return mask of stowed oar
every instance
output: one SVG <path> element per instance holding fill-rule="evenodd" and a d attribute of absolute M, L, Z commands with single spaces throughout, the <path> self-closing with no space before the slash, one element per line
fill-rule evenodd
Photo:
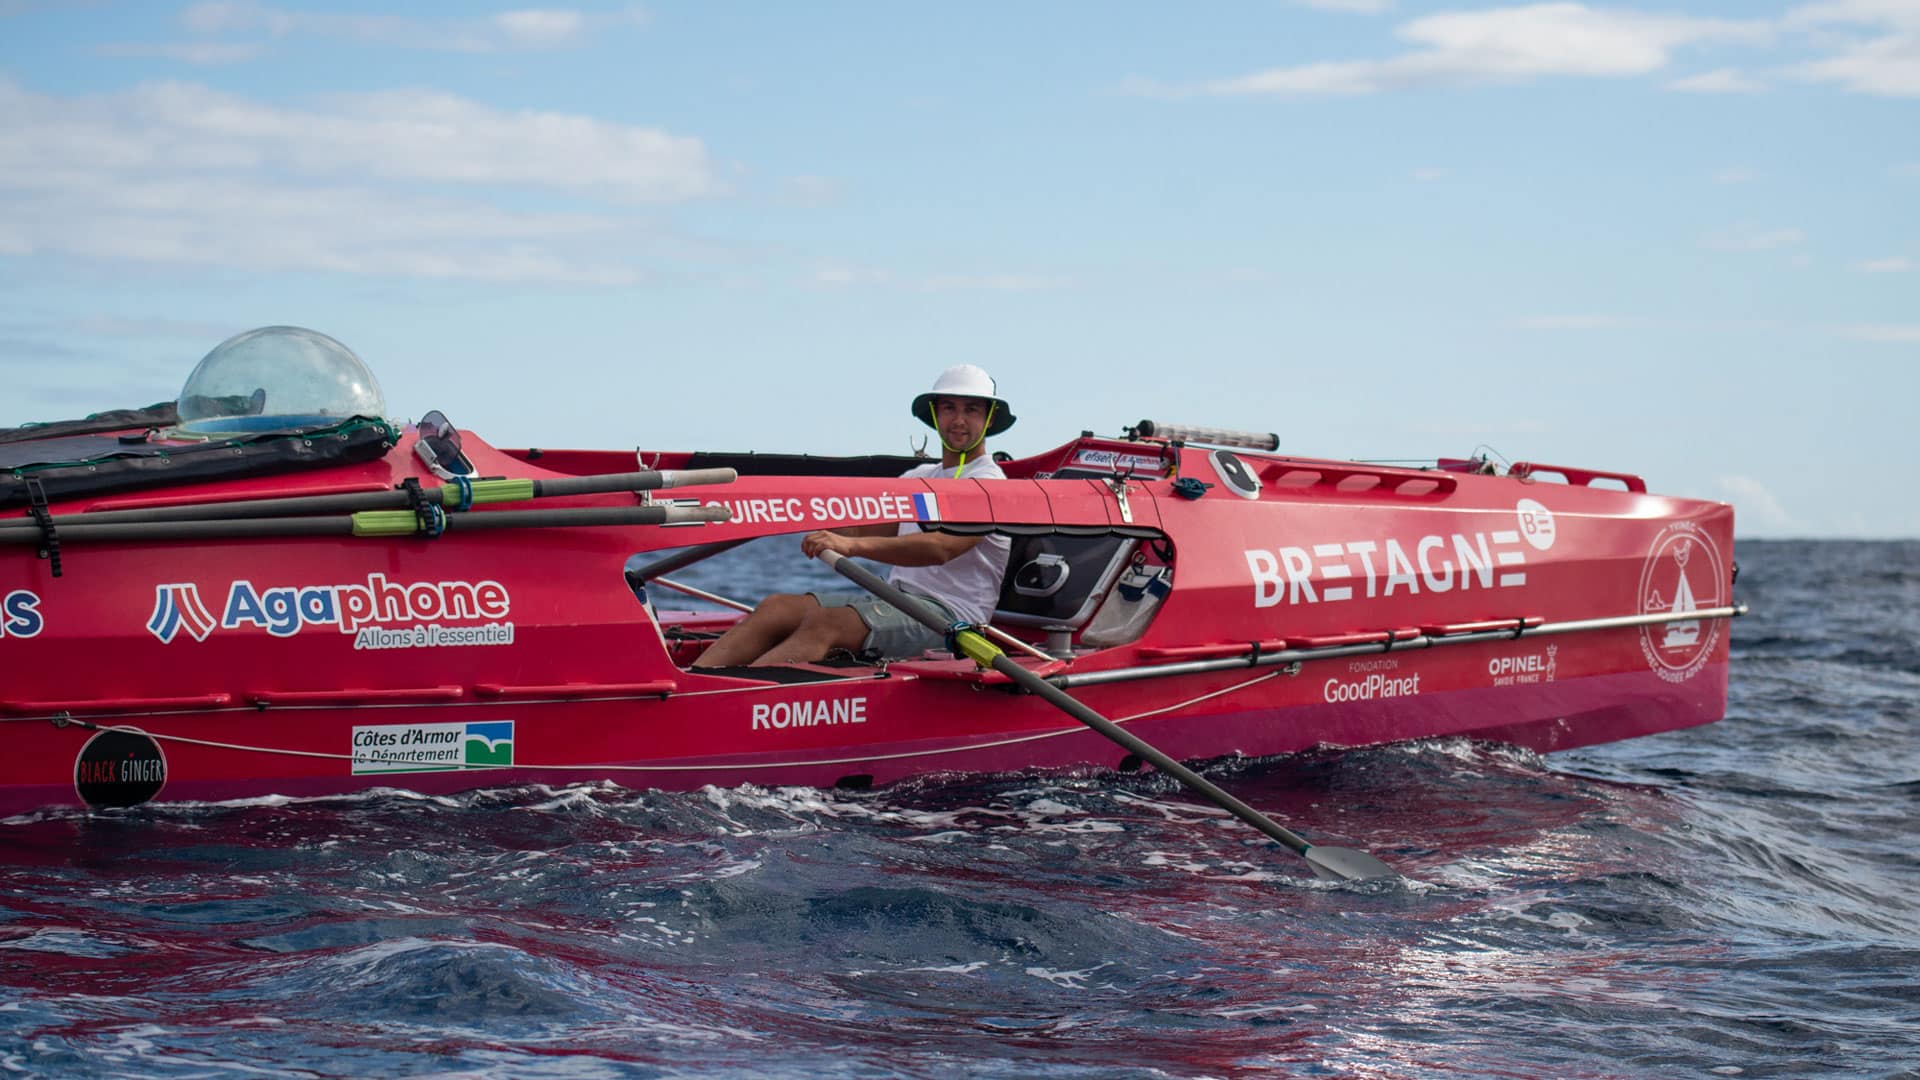
<path fill-rule="evenodd" d="M 1330 880 L 1361 880 L 1399 876 L 1396 871 L 1373 855 L 1350 849 L 1315 845 L 1277 823 L 1023 667 L 975 630 L 963 629 L 952 636 L 962 652 L 978 664 L 999 671 L 1019 685 L 1176 779 L 1203 797 L 1306 859 L 1318 877 Z M 950 624 L 932 609 L 841 554 L 828 549 L 819 556 L 837 572 L 932 629 L 946 633 Z"/>
<path fill-rule="evenodd" d="M 463 499 L 458 480 L 420 489 L 421 501 L 449 509 L 464 509 L 470 505 L 496 504 L 543 498 L 731 483 L 738 477 L 732 467 L 688 470 L 656 470 L 545 479 L 517 478 L 477 479 L 466 481 L 470 493 Z M 414 496 L 402 487 L 383 490 L 100 511 L 52 516 L 53 524 L 63 538 L 69 525 L 139 522 L 143 523 L 326 514 L 412 508 Z M 0 528 L 29 522 L 21 518 Z"/>
<path fill-rule="evenodd" d="M 495 511 L 477 514 L 423 515 L 410 510 L 372 510 L 340 515 L 141 522 L 93 522 L 81 516 L 57 527 L 59 541 L 168 541 L 313 536 L 400 537 L 413 534 L 515 528 L 611 526 L 643 526 L 726 521 L 731 513 L 724 507 L 636 506 Z M 45 535 L 37 525 L 0 527 L 0 544 L 42 544 Z"/>

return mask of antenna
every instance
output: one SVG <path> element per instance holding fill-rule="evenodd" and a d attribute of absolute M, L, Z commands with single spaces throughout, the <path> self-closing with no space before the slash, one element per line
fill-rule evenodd
<path fill-rule="evenodd" d="M 1280 439 L 1276 433 L 1249 432 L 1201 426 L 1167 424 L 1143 419 L 1126 431 L 1129 436 L 1135 438 L 1152 438 L 1225 447 L 1236 447 L 1268 451 L 1278 450 Z"/>

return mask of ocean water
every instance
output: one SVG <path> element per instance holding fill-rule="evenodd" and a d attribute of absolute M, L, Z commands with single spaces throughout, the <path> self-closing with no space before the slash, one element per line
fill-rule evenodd
<path fill-rule="evenodd" d="M 1397 885 L 1317 883 L 1300 860 L 1156 777 L 1048 773 L 934 776 L 872 792 L 747 788 L 671 794 L 606 786 L 493 790 L 450 799 L 401 794 L 33 815 L 0 823 L 0 1073 L 97 1077 L 949 1077 L 1920 1077 L 1920 543 L 1741 542 L 1738 594 L 1754 611 L 1734 625 L 1730 716 L 1707 728 L 1546 757 L 1462 741 L 1210 763 L 1208 776 L 1298 831 L 1375 851 L 1410 877 Z M 792 553 L 776 552 L 761 570 L 775 584 Z"/>

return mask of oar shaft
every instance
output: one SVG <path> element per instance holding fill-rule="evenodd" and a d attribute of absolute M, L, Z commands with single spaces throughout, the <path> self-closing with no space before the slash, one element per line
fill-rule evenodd
<path fill-rule="evenodd" d="M 260 518 L 296 515 L 313 515 L 410 508 L 412 504 L 408 491 L 392 488 L 369 491 L 216 502 L 56 515 L 53 521 L 63 536 L 68 525 L 119 523 L 146 523 Z M 738 475 L 731 467 L 688 470 L 645 470 L 626 473 L 540 479 L 514 478 L 469 480 L 471 504 L 475 505 L 522 501 L 528 499 L 731 483 Z M 420 496 L 427 503 L 453 508 L 461 498 L 456 482 L 424 487 Z M 0 527 L 0 531 L 17 527 L 21 518 Z"/>
<path fill-rule="evenodd" d="M 449 515 L 445 520 L 448 532 L 481 529 L 644 525 L 722 522 L 729 519 L 730 511 L 723 507 L 634 506 L 590 508 L 544 509 Z"/>
<path fill-rule="evenodd" d="M 1303 838 L 1280 825 L 1169 756 L 1019 665 L 1013 658 L 1002 653 L 993 658 L 991 666 L 1028 690 L 1182 783 L 1247 824 L 1303 856 L 1311 845 Z"/>
<path fill-rule="evenodd" d="M 63 543 L 88 541 L 111 542 L 201 540 L 317 536 L 400 537 L 422 532 L 419 516 L 407 510 L 373 511 L 337 515 L 146 522 L 106 522 L 79 521 L 58 525 L 56 534 Z M 514 528 L 634 526 L 723 521 L 729 516 L 724 507 L 633 506 L 629 507 L 511 510 L 444 516 L 443 527 L 446 532 Z M 0 526 L 0 544 L 40 544 L 44 536 L 37 527 Z"/>
<path fill-rule="evenodd" d="M 644 583 L 747 543 L 752 537 L 741 538 L 698 545 L 658 559 L 643 566 L 628 570 L 626 576 L 631 581 Z"/>
<path fill-rule="evenodd" d="M 687 470 L 647 470 L 627 473 L 534 480 L 535 498 L 620 491 L 635 491 L 732 483 L 738 476 L 734 468 L 706 468 Z"/>
<path fill-rule="evenodd" d="M 990 665 L 1016 683 L 1176 779 L 1206 799 L 1299 854 L 1305 855 L 1311 845 L 1298 835 L 1276 823 L 1175 760 L 1026 669 L 981 636 L 965 630 L 959 636 L 964 649 L 969 636 L 984 649 L 965 649 L 977 663 L 990 654 Z M 932 629 L 945 632 L 949 625 L 932 608 L 836 552 L 826 551 L 820 556 L 839 573 Z"/>

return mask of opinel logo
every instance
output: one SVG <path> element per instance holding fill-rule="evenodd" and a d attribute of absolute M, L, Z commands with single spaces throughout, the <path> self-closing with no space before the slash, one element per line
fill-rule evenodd
<path fill-rule="evenodd" d="M 146 627 L 164 644 L 170 643 L 183 628 L 197 641 L 204 641 L 216 626 L 216 622 L 201 602 L 195 583 L 174 583 L 157 585 L 155 606 Z"/>
<path fill-rule="evenodd" d="M 1642 613 L 1677 616 L 1725 603 L 1727 581 L 1721 556 L 1711 538 L 1691 522 L 1677 522 L 1664 529 L 1654 543 L 1643 568 L 1640 585 Z M 1708 662 L 1720 633 L 1719 620 L 1672 619 L 1640 628 L 1641 650 L 1653 671 L 1668 682 L 1682 682 L 1692 677 Z"/>

